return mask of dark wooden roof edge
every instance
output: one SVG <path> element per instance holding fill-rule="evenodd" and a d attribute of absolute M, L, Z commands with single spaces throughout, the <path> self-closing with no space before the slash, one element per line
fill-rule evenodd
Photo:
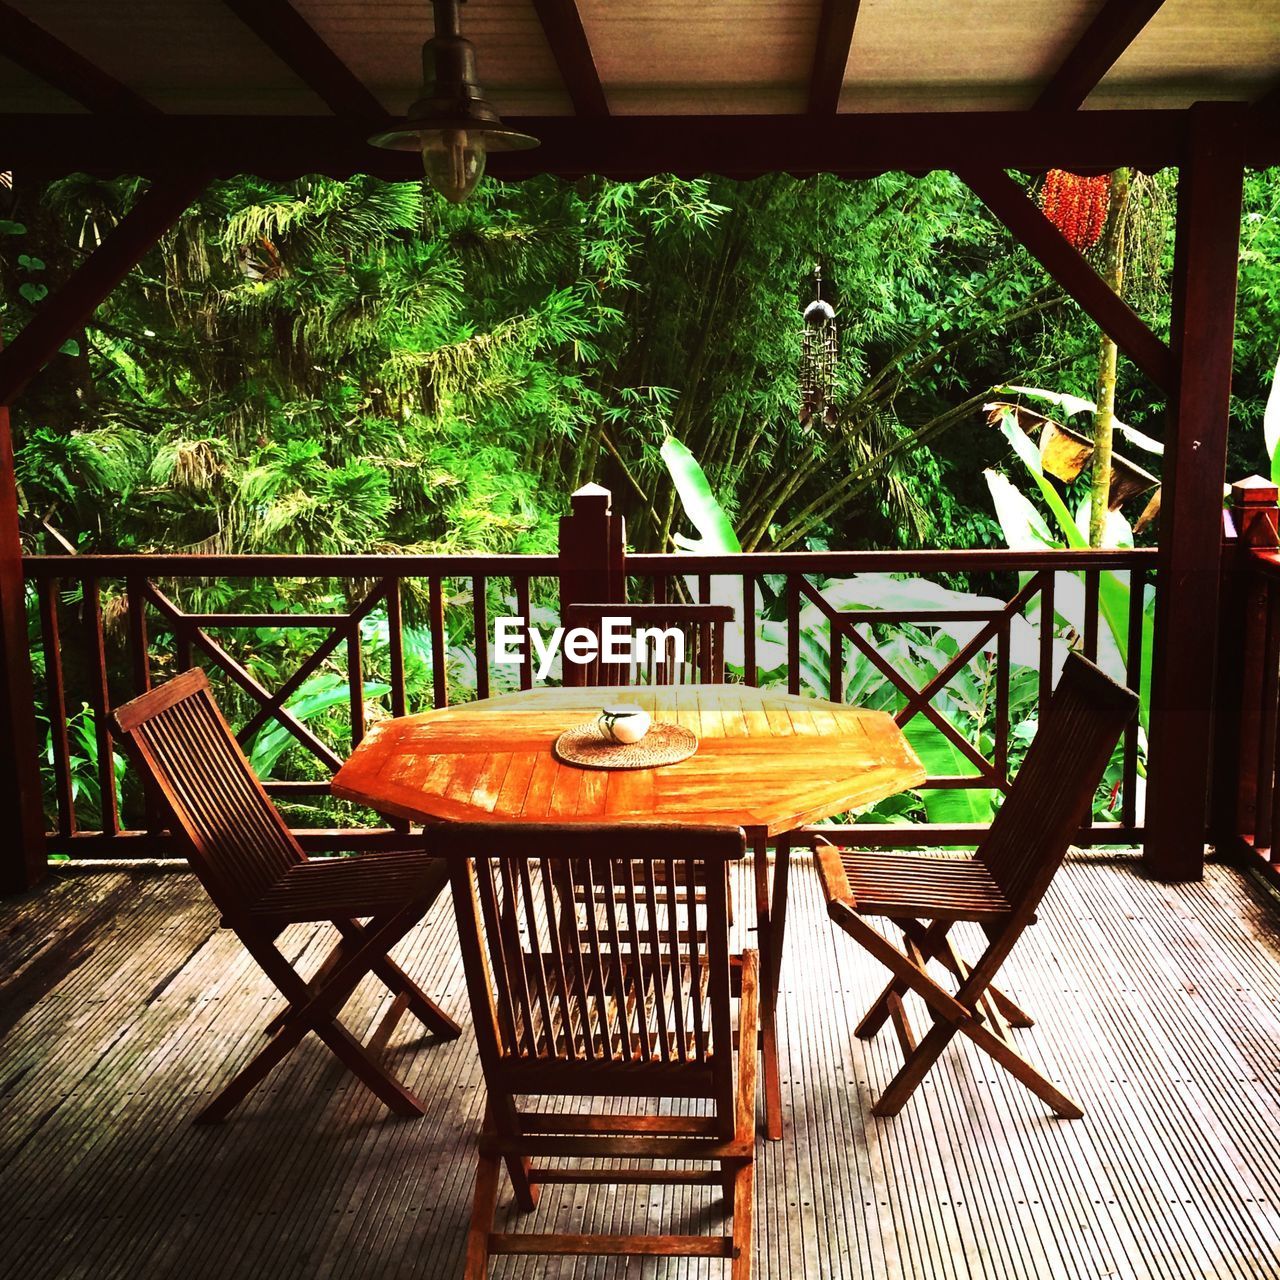
<path fill-rule="evenodd" d="M 228 8 L 322 101 L 336 114 L 371 130 L 385 122 L 389 114 L 376 97 L 286 0 L 223 0 Z"/>
<path fill-rule="evenodd" d="M 535 9 L 575 112 L 580 117 L 603 117 L 609 115 L 609 107 L 577 5 L 575 0 L 533 0 Z"/>
<path fill-rule="evenodd" d="M 810 79 L 808 107 L 813 115 L 832 115 L 837 112 L 861 0 L 823 0 L 819 21 L 813 66 Z"/>
<path fill-rule="evenodd" d="M 145 115 L 158 114 L 158 109 L 129 87 L 116 80 L 55 36 L 7 4 L 0 3 L 0 49 L 5 57 L 89 110 L 106 113 Z"/>
<path fill-rule="evenodd" d="M 1161 7 L 1163 0 L 1107 0 L 1041 92 L 1035 104 L 1035 110 L 1071 110 L 1080 107 L 1106 74 Z"/>
<path fill-rule="evenodd" d="M 777 171 L 801 175 L 824 172 L 857 178 L 887 171 L 925 172 L 934 169 L 999 168 L 1038 172 L 1054 166 L 1092 173 L 1127 166 L 1149 172 L 1179 164 L 1186 150 L 1189 114 L 1180 110 L 853 114 L 819 118 L 808 116 L 712 116 L 510 117 L 509 125 L 543 140 L 536 150 L 492 155 L 489 172 L 501 180 L 517 180 L 543 173 L 637 178 L 663 172 L 692 177 L 708 173 L 747 178 Z M 0 168 L 43 177 L 76 172 L 160 176 L 196 172 L 212 177 L 249 173 L 280 180 L 312 173 L 340 176 L 362 173 L 392 179 L 410 179 L 420 173 L 417 156 L 371 148 L 360 126 L 331 116 L 163 116 L 141 120 L 66 114 L 0 115 Z M 1257 168 L 1280 164 L 1280 130 L 1271 114 L 1243 108 L 1246 162 Z"/>

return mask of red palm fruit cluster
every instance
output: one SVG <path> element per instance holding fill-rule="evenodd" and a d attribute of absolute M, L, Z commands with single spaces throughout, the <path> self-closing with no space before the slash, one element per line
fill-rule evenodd
<path fill-rule="evenodd" d="M 1111 179 L 1108 174 L 1088 177 L 1056 169 L 1048 171 L 1040 196 L 1040 204 L 1045 215 L 1077 250 L 1083 252 L 1096 244 L 1102 234 L 1108 211 Z"/>

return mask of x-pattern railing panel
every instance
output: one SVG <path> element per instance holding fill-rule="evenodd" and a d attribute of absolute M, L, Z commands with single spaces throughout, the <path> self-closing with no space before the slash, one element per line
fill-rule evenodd
<path fill-rule="evenodd" d="M 838 700 L 843 666 L 841 639 L 848 639 L 904 699 L 904 706 L 895 713 L 895 720 L 902 728 L 918 715 L 928 720 L 977 770 L 973 777 L 930 778 L 930 786 L 991 786 L 1007 791 L 1008 716 L 1008 637 L 1010 618 L 1024 613 L 1033 599 L 1043 592 L 1049 574 L 1036 572 L 1001 609 L 910 610 L 888 609 L 837 610 L 807 579 L 797 578 L 797 594 L 816 606 L 831 626 L 831 695 Z M 994 639 L 997 647 L 997 671 L 996 760 L 988 760 L 934 704 L 934 699 Z M 911 682 L 859 628 L 908 622 L 923 627 L 948 622 L 980 623 L 978 630 L 922 688 Z"/>
<path fill-rule="evenodd" d="M 375 708 L 365 705 L 367 667 L 389 684 L 385 707 L 392 716 L 538 681 L 530 663 L 499 676 L 492 646 L 495 608 L 521 618 L 526 641 L 535 615 L 533 581 L 543 580 L 536 602 L 545 608 L 554 594 L 555 556 L 344 557 L 37 556 L 26 561 L 44 665 L 43 712 L 49 727 L 47 781 L 54 851 L 107 852 L 151 847 L 137 827 L 136 791 L 120 815 L 115 792 L 122 760 L 114 749 L 104 710 L 148 688 L 155 660 L 167 671 L 199 661 L 217 670 L 240 704 L 239 740 L 248 747 L 266 730 L 281 731 L 314 765 L 302 780 L 267 779 L 277 797 L 324 796 L 348 735 L 341 724 L 340 743 L 293 712 L 309 678 L 322 671 L 343 671 L 351 742 L 358 742 Z M 754 684 L 779 677 L 792 688 L 805 690 L 843 702 L 881 679 L 898 699 L 893 708 L 900 725 L 927 723 L 971 772 L 929 778 L 929 788 L 1005 788 L 1018 754 L 1010 750 L 1011 671 L 1017 670 L 1019 708 L 1048 698 L 1055 666 L 1053 646 L 1065 640 L 1093 657 L 1099 650 L 1103 608 L 1109 633 L 1124 627 L 1107 580 L 1129 578 L 1127 682 L 1136 688 L 1143 676 L 1143 585 L 1154 569 L 1154 553 L 1147 551 L 1077 552 L 756 552 L 737 556 L 635 555 L 625 562 L 630 599 L 733 604 L 739 618 L 727 657 L 731 678 Z M 849 608 L 834 588 L 850 578 L 914 579 L 940 573 L 992 582 L 1022 574 L 1017 590 L 968 608 Z M 204 589 L 220 580 L 259 586 L 278 578 L 350 585 L 355 603 L 330 612 L 216 612 L 191 607 Z M 994 717 L 985 702 L 989 734 L 976 745 L 962 722 L 951 719 L 954 680 L 984 650 L 991 660 L 981 675 L 994 683 Z M 912 680 L 885 642 L 883 627 L 929 627 L 948 626 L 957 644 L 931 663 L 929 678 Z M 237 638 L 256 628 L 320 633 L 303 654 L 288 644 L 290 675 L 268 680 Z M 1141 839 L 1135 800 L 1140 731 L 1136 721 L 1125 734 L 1120 836 Z M 388 848 L 396 833 L 382 827 L 305 832 L 313 848 Z M 929 826 L 866 828 L 878 842 L 957 843 Z M 410 636 L 424 666 L 414 665 L 415 695 L 407 687 L 406 654 Z M 144 823 L 152 834 L 161 827 L 158 803 L 147 799 Z M 1028 663 L 1028 634 L 1038 635 L 1039 661 Z M 149 633 L 171 636 L 171 661 Z M 1030 624 L 1037 601 L 1040 620 L 1058 618 L 1058 627 Z M 410 591 L 419 623 L 405 629 Z M 93 830 L 82 830 L 76 819 L 79 804 Z M 74 612 L 75 622 L 63 638 L 62 621 Z M 831 634 L 824 654 L 816 630 Z"/>

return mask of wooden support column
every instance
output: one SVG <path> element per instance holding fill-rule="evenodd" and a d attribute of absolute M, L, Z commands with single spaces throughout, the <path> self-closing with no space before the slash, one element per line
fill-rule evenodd
<path fill-rule="evenodd" d="M 46 299 L 10 346 L 0 349 L 0 802 L 9 824 L 10 840 L 0 841 L 0 892 L 15 892 L 35 885 L 47 874 L 42 797 L 38 768 L 38 742 L 28 640 L 16 482 L 8 405 L 73 333 L 82 327 L 99 304 L 201 192 L 207 180 L 189 175 L 155 182 L 112 233 L 56 292 Z"/>
<path fill-rule="evenodd" d="M 1218 647 L 1224 481 L 1229 415 L 1245 140 L 1245 109 L 1236 104 L 1201 103 L 1189 111 L 1187 148 L 1179 177 L 1171 333 L 1178 387 L 1171 406 L 1164 458 L 1149 736 L 1145 861 L 1151 873 L 1166 880 L 1188 880 L 1202 877 L 1212 750 L 1215 669 Z"/>
<path fill-rule="evenodd" d="M 623 516 L 611 513 L 611 491 L 590 482 L 571 496 L 571 513 L 559 520 L 559 588 L 561 617 L 569 604 L 625 602 L 625 525 Z M 581 683 L 579 668 L 566 657 L 562 660 L 565 684 Z"/>
<path fill-rule="evenodd" d="M 34 712 L 34 693 L 27 631 L 22 556 L 18 518 L 18 501 L 8 406 L 0 404 L 0 804 L 5 815 L 6 835 L 0 842 L 0 893 L 14 893 L 32 887 L 48 875 L 43 808 L 38 762 L 39 742 Z"/>

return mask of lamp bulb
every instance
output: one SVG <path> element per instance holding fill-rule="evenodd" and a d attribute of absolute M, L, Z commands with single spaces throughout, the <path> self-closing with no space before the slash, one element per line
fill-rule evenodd
<path fill-rule="evenodd" d="M 483 132 L 460 129 L 447 129 L 423 135 L 422 152 L 425 174 L 430 185 L 452 203 L 463 203 L 473 193 L 485 170 L 486 152 Z"/>

